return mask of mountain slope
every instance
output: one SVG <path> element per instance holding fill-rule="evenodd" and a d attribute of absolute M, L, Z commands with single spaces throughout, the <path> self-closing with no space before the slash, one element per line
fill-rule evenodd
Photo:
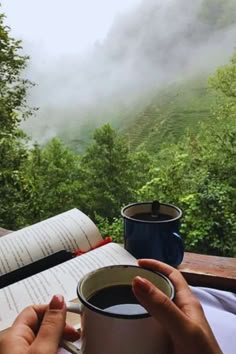
<path fill-rule="evenodd" d="M 206 80 L 202 79 L 198 79 L 170 86 L 161 91 L 156 93 L 151 100 L 140 113 L 133 117 L 132 120 L 121 127 L 121 131 L 125 134 L 129 142 L 131 150 L 137 149 L 140 145 L 144 145 L 147 150 L 151 152 L 157 152 L 161 144 L 170 141 L 178 141 L 186 129 L 196 130 L 199 122 L 211 119 L 210 110 L 210 106 L 214 99 L 214 95 L 207 88 Z"/>

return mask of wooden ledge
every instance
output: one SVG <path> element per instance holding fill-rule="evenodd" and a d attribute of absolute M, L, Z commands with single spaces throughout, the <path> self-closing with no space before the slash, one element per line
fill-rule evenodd
<path fill-rule="evenodd" d="M 5 229 L 0 227 L 0 237 L 3 236 L 12 232 L 11 230 Z"/>
<path fill-rule="evenodd" d="M 208 287 L 229 291 L 236 292 L 236 258 L 221 257 L 198 254 L 185 252 L 184 258 L 182 264 L 178 268 L 181 272 L 189 284 L 192 285 Z"/>

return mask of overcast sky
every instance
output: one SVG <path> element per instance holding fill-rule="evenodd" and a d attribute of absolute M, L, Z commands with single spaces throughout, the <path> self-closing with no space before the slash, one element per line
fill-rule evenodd
<path fill-rule="evenodd" d="M 46 52 L 51 57 L 62 54 L 73 54 L 83 52 L 91 47 L 95 41 L 104 39 L 115 17 L 130 10 L 141 1 L 138 0 L 0 0 L 2 4 L 2 9 L 7 17 L 6 23 L 12 28 L 12 35 L 23 40 L 25 49 L 29 55 L 35 52 L 34 49 L 39 46 L 42 52 Z"/>

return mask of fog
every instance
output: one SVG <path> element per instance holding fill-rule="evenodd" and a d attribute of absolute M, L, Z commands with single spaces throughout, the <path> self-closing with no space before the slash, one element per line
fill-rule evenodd
<path fill-rule="evenodd" d="M 37 84 L 31 91 L 29 97 L 29 103 L 35 107 L 39 107 L 36 115 L 23 124 L 23 128 L 35 139 L 42 142 L 57 135 L 68 141 L 79 139 L 83 141 L 83 135 L 88 133 L 90 129 L 109 121 L 119 125 L 142 107 L 143 103 L 157 90 L 169 84 L 197 76 L 201 73 L 212 73 L 217 66 L 227 62 L 235 49 L 236 27 L 232 26 L 219 30 L 204 22 L 200 15 L 202 0 L 196 0 L 192 2 L 188 0 L 145 0 L 141 1 L 133 1 L 129 8 L 124 8 L 122 12 L 116 14 L 99 35 L 90 36 L 90 40 L 81 47 L 74 37 L 69 50 L 65 37 L 55 45 L 55 54 L 52 49 L 49 56 L 43 45 L 39 47 L 35 46 L 32 38 L 24 41 L 24 51 L 32 54 L 25 75 Z M 54 44 L 52 35 L 50 44 L 53 48 Z M 66 31 L 66 19 L 63 23 Z M 63 45 L 68 49 L 63 52 Z M 89 26 L 94 26 L 91 20 Z"/>

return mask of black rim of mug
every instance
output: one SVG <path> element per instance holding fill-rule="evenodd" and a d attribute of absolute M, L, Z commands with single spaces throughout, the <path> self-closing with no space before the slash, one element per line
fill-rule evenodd
<path fill-rule="evenodd" d="M 132 320 L 133 319 L 139 319 L 151 317 L 151 315 L 147 312 L 140 314 L 120 314 L 109 312 L 105 310 L 99 308 L 91 304 L 83 295 L 80 291 L 84 281 L 86 281 L 90 276 L 98 271 L 100 271 L 108 268 L 121 267 L 125 267 L 140 268 L 139 266 L 131 265 L 111 265 L 113 266 L 108 266 L 100 268 L 89 273 L 82 278 L 77 287 L 77 295 L 79 299 L 83 305 L 91 310 L 106 316 L 109 317 L 128 319 Z M 165 275 L 161 273 L 148 268 L 142 267 L 141 268 L 149 271 L 163 278 L 168 284 L 171 290 L 170 300 L 173 300 L 175 296 L 175 290 L 173 285 L 169 278 L 165 276 Z"/>
<path fill-rule="evenodd" d="M 182 210 L 174 205 L 166 203 L 160 203 L 160 206 L 166 206 L 176 210 L 179 214 L 177 217 L 171 219 L 165 220 L 156 221 L 146 220 L 145 219 L 145 223 L 150 223 L 150 224 L 155 223 L 153 224 L 161 223 L 159 224 L 174 222 L 178 220 L 182 217 Z M 134 221 L 140 223 L 144 223 L 144 221 L 136 219 L 131 216 L 127 216 L 125 213 L 126 210 L 132 207 L 140 205 L 152 205 L 153 202 L 149 201 L 145 201 L 147 202 L 140 202 L 134 203 L 127 205 L 121 209 L 121 214 L 124 219 L 126 219 Z"/>

